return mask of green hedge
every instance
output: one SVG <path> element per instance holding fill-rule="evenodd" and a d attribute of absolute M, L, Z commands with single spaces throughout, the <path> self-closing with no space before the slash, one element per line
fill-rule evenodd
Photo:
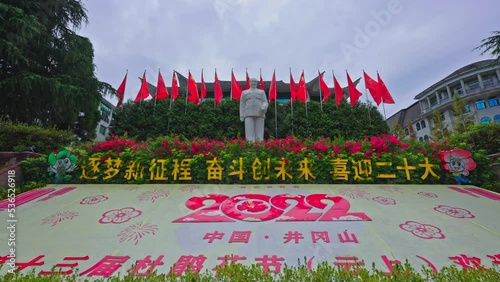
<path fill-rule="evenodd" d="M 20 123 L 6 122 L 0 122 L 0 151 L 14 151 L 16 152 L 29 151 L 32 146 L 35 146 L 34 151 L 43 154 L 47 154 L 53 151 L 67 146 L 76 141 L 75 135 L 68 131 L 60 130 L 53 128 L 48 128 Z"/>
<path fill-rule="evenodd" d="M 351 271 L 346 271 L 342 268 L 323 263 L 310 271 L 304 264 L 296 267 L 283 267 L 280 273 L 264 273 L 261 267 L 256 265 L 246 266 L 239 264 L 229 264 L 223 268 L 218 268 L 216 277 L 213 273 L 207 271 L 199 274 L 187 272 L 177 277 L 172 274 L 168 276 L 164 275 L 154 275 L 146 277 L 134 276 L 128 273 L 124 278 L 113 277 L 100 279 L 99 281 L 185 281 L 195 282 L 230 281 L 247 282 L 254 281 L 265 282 L 278 281 L 289 282 L 294 281 L 309 282 L 338 281 L 347 282 L 360 281 L 367 282 L 390 281 L 407 281 L 418 282 L 422 281 L 445 282 L 454 281 L 473 282 L 477 281 L 488 282 L 500 281 L 500 273 L 498 267 L 488 268 L 459 269 L 455 266 L 442 268 L 438 273 L 434 273 L 431 269 L 425 268 L 417 270 L 407 263 L 403 265 L 395 265 L 392 273 L 387 275 L 383 271 L 375 269 L 375 265 L 372 270 L 362 267 L 352 267 Z M 17 281 L 22 282 L 33 281 L 62 282 L 83 281 L 77 271 L 71 275 L 37 276 L 33 270 L 31 273 L 23 274 L 17 273 L 0 276 L 5 281 Z M 94 281 L 94 278 L 89 278 L 84 281 Z"/>
<path fill-rule="evenodd" d="M 223 100 L 220 106 L 214 107 L 213 101 L 206 101 L 199 106 L 192 103 L 186 103 L 182 96 L 171 106 L 167 100 L 157 101 L 150 100 L 139 103 L 128 103 L 115 110 L 112 124 L 111 133 L 117 135 L 121 135 L 127 132 L 129 136 L 141 140 L 152 139 L 166 135 L 182 135 L 190 139 L 201 137 L 214 139 L 235 138 L 244 137 L 244 125 L 239 118 L 239 101 L 233 100 Z M 298 138 L 340 137 L 350 140 L 360 140 L 366 135 L 376 135 L 390 132 L 387 124 L 376 107 L 370 105 L 370 112 L 367 104 L 359 102 L 353 107 L 343 100 L 339 108 L 332 99 L 331 99 L 321 104 L 313 100 L 306 104 L 297 102 L 292 105 L 288 103 L 270 103 L 265 120 L 265 138 L 284 138 L 292 135 Z"/>

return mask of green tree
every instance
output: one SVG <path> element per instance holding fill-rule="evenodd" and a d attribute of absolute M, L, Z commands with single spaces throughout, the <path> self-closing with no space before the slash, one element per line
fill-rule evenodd
<path fill-rule="evenodd" d="M 93 47 L 89 39 L 78 35 L 75 31 L 87 22 L 86 10 L 81 1 L 69 0 L 3 0 L 0 4 L 0 18 L 2 22 L 0 29 L 2 36 L 0 43 L 0 92 L 3 96 L 0 102 L 0 114 L 4 119 L 46 126 L 54 126 L 60 129 L 71 130 L 84 139 L 93 138 L 99 117 L 98 106 L 103 95 L 116 93 L 111 86 L 98 80 L 94 73 L 95 67 L 93 63 L 94 55 Z"/>
<path fill-rule="evenodd" d="M 466 104 L 465 101 L 458 96 L 458 93 L 455 92 L 453 98 L 453 112 L 454 120 L 452 124 L 454 132 L 458 133 L 462 133 L 467 132 L 470 126 L 474 124 L 474 117 L 468 113 L 467 113 L 465 108 Z"/>
<path fill-rule="evenodd" d="M 492 56 L 497 58 L 496 59 L 497 63 L 500 63 L 500 31 L 492 31 L 491 33 L 492 35 L 486 38 L 481 41 L 481 45 L 473 49 L 476 50 L 480 50 L 482 49 L 481 55 L 488 53 Z"/>
<path fill-rule="evenodd" d="M 433 113 L 432 123 L 431 130 L 431 140 L 435 142 L 441 142 L 448 139 L 450 136 L 450 132 L 446 123 L 445 123 L 443 118 L 441 114 L 438 110 L 434 110 Z"/>
<path fill-rule="evenodd" d="M 399 122 L 398 122 L 392 127 L 391 132 L 394 136 L 396 136 L 399 140 L 403 140 L 406 136 L 405 132 L 403 128 Z"/>

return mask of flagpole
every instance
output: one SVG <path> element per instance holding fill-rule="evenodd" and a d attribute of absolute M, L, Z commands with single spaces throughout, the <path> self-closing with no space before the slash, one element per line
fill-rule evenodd
<path fill-rule="evenodd" d="M 387 119 L 386 117 L 385 104 L 383 99 L 384 99 L 382 95 L 381 96 L 381 101 L 383 108 L 384 113 L 384 117 L 385 121 Z M 379 77 L 379 74 L 377 69 L 377 77 Z"/>
<path fill-rule="evenodd" d="M 156 93 L 154 97 L 153 97 L 155 100 L 154 106 L 154 110 L 153 117 L 155 116 L 156 105 L 157 101 L 158 88 L 158 84 L 157 82 Z M 159 75 L 160 73 L 160 67 L 159 69 Z"/>
<path fill-rule="evenodd" d="M 276 83 L 274 83 L 276 94 L 274 101 L 275 111 L 275 123 L 276 137 L 274 138 L 278 138 L 278 126 L 277 121 L 278 123 L 277 116 L 277 98 L 278 94 L 277 91 L 277 87 Z M 275 68 L 273 74 L 274 82 L 275 80 Z M 271 85 L 273 82 L 272 80 Z"/>
<path fill-rule="evenodd" d="M 232 96 L 233 92 L 232 94 L 233 87 L 232 82 L 233 84 L 233 68 L 231 68 L 231 80 L 230 95 L 230 99 L 233 100 L 233 94 Z"/>
<path fill-rule="evenodd" d="M 185 102 L 185 113 L 187 113 L 187 109 L 188 95 L 189 82 L 191 74 L 190 73 L 190 69 L 188 69 L 188 78 L 186 87 Z"/>
<path fill-rule="evenodd" d="M 172 94 L 170 98 L 170 103 L 169 107 L 171 110 L 171 108 L 173 101 L 173 96 Z M 173 87 L 173 83 L 171 86 L 171 89 L 173 95 L 173 89 L 172 91 Z M 173 76 L 176 76 L 175 71 L 174 69 L 173 74 Z M 175 79 L 176 85 L 177 83 L 177 79 Z"/>
<path fill-rule="evenodd" d="M 309 126 L 309 120 L 307 119 L 308 117 L 308 102 L 306 98 L 307 97 L 304 97 L 305 99 L 306 116 L 306 118 L 308 121 L 308 128 Z M 307 86 L 305 82 L 305 79 L 304 68 L 302 74 L 304 74 L 304 91 L 305 91 L 304 95 L 307 96 L 308 96 Z M 301 78 L 302 80 L 302 77 Z"/>
<path fill-rule="evenodd" d="M 292 137 L 294 134 L 294 128 L 293 119 L 294 121 L 293 114 L 293 104 L 294 100 L 293 102 L 292 97 L 293 93 L 291 93 L 291 100 L 290 98 L 291 106 L 291 115 L 292 131 Z M 291 70 L 291 66 L 290 69 L 290 75 L 292 78 Z"/>
<path fill-rule="evenodd" d="M 323 112 L 322 93 L 320 80 L 319 80 L 321 75 L 319 69 L 318 70 L 318 80 L 319 86 L 320 102 L 320 107 L 322 112 Z"/>
<path fill-rule="evenodd" d="M 368 114 L 370 125 L 371 123 L 371 105 L 369 103 L 367 90 L 366 83 L 367 83 L 364 75 L 365 73 L 363 68 L 363 79 L 365 82 L 365 91 L 366 101 L 368 109 Z"/>
<path fill-rule="evenodd" d="M 216 107 L 216 103 L 215 90 L 215 76 L 214 77 L 213 91 L 214 97 L 214 101 L 213 106 L 214 104 L 214 111 Z M 216 76 L 216 67 L 215 69 L 215 74 Z M 214 113 L 215 115 L 215 110 Z"/>
<path fill-rule="evenodd" d="M 201 71 L 202 75 L 202 83 L 199 95 L 199 105 L 201 105 L 201 102 L 202 104 L 204 98 L 201 96 L 203 96 L 202 92 L 203 92 L 204 79 L 203 72 L 203 67 Z"/>

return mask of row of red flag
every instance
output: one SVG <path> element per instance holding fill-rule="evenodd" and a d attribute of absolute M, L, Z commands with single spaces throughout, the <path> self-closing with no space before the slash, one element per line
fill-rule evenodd
<path fill-rule="evenodd" d="M 377 105 L 382 103 L 391 104 L 395 103 L 385 84 L 377 72 L 377 81 L 373 79 L 363 70 L 365 83 L 365 87 L 370 93 Z M 198 87 L 196 82 L 190 71 L 188 75 L 187 100 L 196 104 L 200 104 L 206 97 L 207 92 L 202 69 L 201 78 L 201 93 L 198 92 Z M 290 72 L 290 91 L 291 95 L 290 100 L 292 103 L 296 100 L 306 103 L 309 99 L 303 71 L 297 86 Z M 154 100 L 161 100 L 170 98 L 166 85 L 159 70 L 156 93 L 153 97 Z M 354 107 L 356 103 L 362 95 L 352 81 L 348 73 L 346 72 L 347 76 L 348 90 L 351 106 Z M 146 80 L 146 72 L 144 72 L 140 89 L 134 101 L 136 103 L 146 99 L 150 96 L 148 84 Z M 240 99 L 243 90 L 234 75 L 232 70 L 231 77 L 231 98 L 236 100 Z M 324 80 L 322 75 L 318 70 L 319 82 L 323 103 L 331 96 L 330 89 Z M 215 70 L 214 89 L 214 99 L 217 106 L 219 105 L 223 97 L 222 89 L 216 72 Z M 340 103 L 344 97 L 342 88 L 333 74 L 334 86 L 334 95 L 337 107 Z M 173 71 L 171 93 L 171 101 L 173 102 L 178 98 L 179 88 L 175 71 Z M 269 90 L 269 101 L 275 101 L 277 98 L 277 89 L 275 73 L 274 71 Z M 120 107 L 123 102 L 128 71 L 117 91 L 119 100 L 116 107 Z M 246 76 L 246 89 L 250 89 L 250 78 L 247 71 Z M 261 74 L 260 79 L 259 88 L 264 90 L 265 86 Z"/>

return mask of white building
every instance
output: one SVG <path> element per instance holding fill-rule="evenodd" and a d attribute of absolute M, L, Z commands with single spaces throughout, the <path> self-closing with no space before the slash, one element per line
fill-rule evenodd
<path fill-rule="evenodd" d="M 468 113 L 473 116 L 476 123 L 486 123 L 495 122 L 500 124 L 500 105 L 499 101 L 500 93 L 500 64 L 494 60 L 484 60 L 462 67 L 415 96 L 416 102 L 409 107 L 398 112 L 387 119 L 388 124 L 391 130 L 397 121 L 405 130 L 407 136 L 409 137 L 409 122 L 413 125 L 417 138 L 422 141 L 428 141 L 431 134 L 430 128 L 432 124 L 432 117 L 435 110 L 440 112 L 448 129 L 452 131 L 453 113 L 453 93 L 458 93 L 459 97 L 466 102 L 465 108 Z"/>
<path fill-rule="evenodd" d="M 115 108 L 115 106 L 113 105 L 103 97 L 101 100 L 100 107 L 99 105 L 99 110 L 101 114 L 101 119 L 98 124 L 96 130 L 96 140 L 99 141 L 104 141 L 107 139 L 105 138 L 109 136 L 109 130 L 113 116 L 113 112 Z"/>

